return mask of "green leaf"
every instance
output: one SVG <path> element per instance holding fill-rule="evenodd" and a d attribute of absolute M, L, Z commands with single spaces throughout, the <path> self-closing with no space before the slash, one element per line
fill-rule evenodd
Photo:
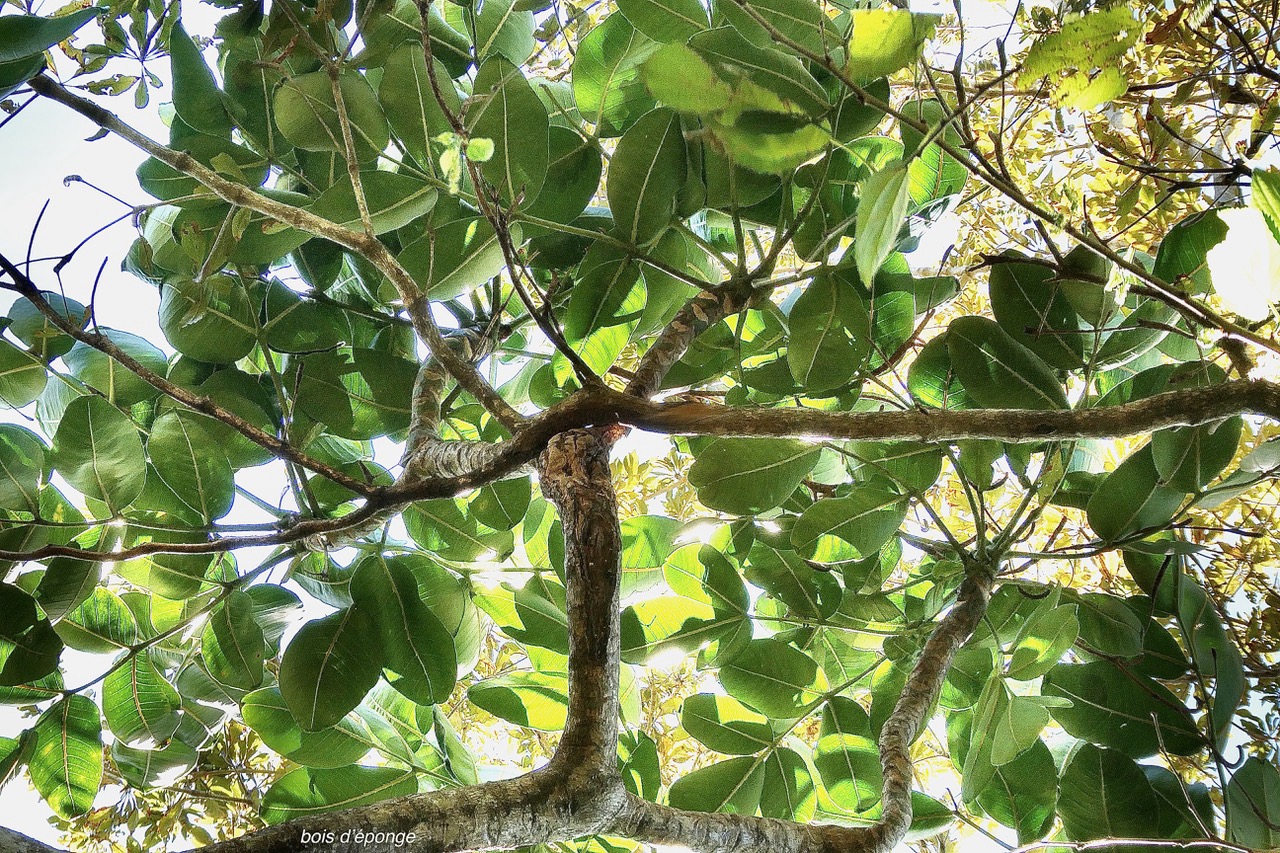
<path fill-rule="evenodd" d="M 473 136 L 491 139 L 494 144 L 494 155 L 481 165 L 480 171 L 487 181 L 495 187 L 508 204 L 519 198 L 531 203 L 541 190 L 549 162 L 549 127 L 547 111 L 520 69 L 501 57 L 494 57 L 485 61 L 478 72 L 474 86 L 474 99 L 467 113 L 468 132 Z"/>
<path fill-rule="evenodd" d="M 179 21 L 171 29 L 168 44 L 171 61 L 174 111 L 184 124 L 201 132 L 220 137 L 230 137 L 232 124 L 223 105 L 223 100 L 212 72 L 205 63 L 200 51 Z"/>
<path fill-rule="evenodd" d="M 710 508 L 730 513 L 743 515 L 759 513 L 774 508 L 786 500 L 817 463 L 820 450 L 815 446 L 794 440 L 761 438 L 718 438 L 701 450 L 689 472 L 689 483 L 697 489 L 699 500 Z"/>
<path fill-rule="evenodd" d="M 372 615 L 384 657 L 384 671 L 391 686 L 418 704 L 432 704 L 444 702 L 454 688 L 457 666 L 453 637 L 438 617 L 424 605 L 418 594 L 418 585 L 411 570 L 401 561 L 377 555 L 361 560 L 351 581 L 351 594 L 357 607 Z"/>
<path fill-rule="evenodd" d="M 1082 840 L 1149 836 L 1153 816 L 1158 812 L 1158 802 L 1151 785 L 1140 767 L 1132 759 L 1117 751 L 1083 744 L 1074 751 L 1064 766 L 1059 787 L 1058 809 L 1068 838 Z"/>
<path fill-rule="evenodd" d="M 1164 526 L 1175 516 L 1184 498 L 1183 493 L 1165 486 L 1155 466 L 1151 445 L 1147 444 L 1135 452 L 1102 480 L 1087 506 L 1089 523 L 1103 540 L 1112 541 L 1135 531 Z"/>
<path fill-rule="evenodd" d="M 1055 720 L 1073 736 L 1116 749 L 1132 757 L 1145 757 L 1164 750 L 1176 755 L 1191 755 L 1206 745 L 1189 713 L 1169 690 L 1158 683 L 1134 674 L 1126 674 L 1110 662 L 1100 661 L 1086 664 L 1060 664 L 1045 675 L 1042 687 L 1043 695 L 1063 697 L 1072 701 L 1071 707 L 1052 707 L 1051 712 Z"/>
<path fill-rule="evenodd" d="M 621 14 L 609 15 L 580 41 L 573 62 L 571 72 L 575 100 L 584 119 L 595 126 L 596 133 L 602 137 L 616 137 L 625 132 L 634 122 L 653 108 L 654 102 L 640 76 L 641 68 L 647 60 L 661 45 L 642 34 Z"/>
<path fill-rule="evenodd" d="M 786 719 L 801 716 L 808 706 L 820 699 L 828 685 L 822 670 L 810 656 L 790 645 L 773 638 L 754 639 L 720 669 L 719 677 L 727 692 L 747 705 L 770 717 Z"/>
<path fill-rule="evenodd" d="M 764 778 L 763 766 L 754 758 L 743 756 L 722 761 L 683 775 L 671 785 L 668 796 L 670 805 L 675 808 L 695 811 L 753 815 L 759 806 Z"/>
<path fill-rule="evenodd" d="M 101 392 L 110 401 L 121 407 L 127 407 L 158 396 L 158 390 L 107 355 L 83 343 L 77 343 L 63 358 L 65 364 L 79 380 Z M 167 357 L 154 345 L 137 335 L 112 329 L 98 330 L 118 347 L 154 373 L 165 376 L 168 366 Z"/>
<path fill-rule="evenodd" d="M 906 219 L 910 200 L 907 167 L 899 161 L 879 169 L 864 181 L 856 213 L 856 228 L 854 244 L 854 258 L 859 275 L 863 281 L 873 281 L 877 272 L 897 245 L 899 232 Z"/>
<path fill-rule="evenodd" d="M 826 790 L 834 804 L 845 812 L 860 813 L 874 806 L 881 799 L 882 773 L 879 752 L 875 740 L 867 735 L 841 732 L 821 735 L 812 759 Z"/>
<path fill-rule="evenodd" d="M 792 375 L 797 382 L 814 392 L 830 391 L 846 384 L 859 373 L 871 352 L 871 320 L 865 303 L 849 283 L 834 275 L 821 275 L 814 278 L 792 305 L 788 317 L 787 359 Z"/>
<path fill-rule="evenodd" d="M 296 147 L 309 151 L 334 151 L 345 155 L 346 149 L 331 81 L 326 71 L 314 71 L 288 79 L 274 92 L 273 115 L 282 135 Z M 389 126 L 373 90 L 362 75 L 348 70 L 340 75 L 339 87 L 350 124 L 356 157 L 359 162 L 370 162 L 385 149 L 389 140 Z"/>
<path fill-rule="evenodd" d="M 38 55 L 68 38 L 87 23 L 97 17 L 102 11 L 97 8 L 86 8 L 76 10 L 67 15 L 47 18 L 27 15 L 8 15 L 0 19 L 0 63 L 6 63 Z"/>
<path fill-rule="evenodd" d="M 512 529 L 523 519 L 529 508 L 532 492 L 530 477 L 523 477 L 497 481 L 482 488 L 468 504 L 468 511 L 470 515 L 483 524 L 496 530 Z"/>
<path fill-rule="evenodd" d="M 1144 628 L 1144 622 L 1122 599 L 1103 593 L 1089 593 L 1078 596 L 1079 607 L 1077 611 L 1080 641 L 1088 649 L 1115 658 L 1134 658 L 1142 654 Z"/>
<path fill-rule="evenodd" d="M 867 82 L 893 73 L 915 62 L 920 56 L 923 45 L 933 35 L 941 15 L 912 13 L 902 9 L 854 9 L 850 13 L 852 31 L 849 40 L 845 69 L 859 82 Z"/>
<path fill-rule="evenodd" d="M 99 585 L 84 602 L 61 619 L 55 627 L 57 634 L 69 647 L 82 651 L 100 653 L 112 653 L 132 646 L 137 640 L 138 626 L 134 616 L 119 595 Z"/>
<path fill-rule="evenodd" d="M 857 489 L 850 497 L 822 499 L 807 507 L 792 529 L 791 542 L 801 554 L 813 556 L 830 547 L 827 536 L 846 542 L 854 548 L 857 556 L 866 557 L 874 555 L 897 531 L 906 517 L 908 502 L 904 496 L 881 488 L 869 486 Z"/>
<path fill-rule="evenodd" d="M 653 739 L 643 732 L 624 731 L 619 735 L 618 768 L 628 791 L 652 802 L 656 801 L 661 783 L 659 760 L 656 744 Z"/>
<path fill-rule="evenodd" d="M 45 465 L 45 445 L 33 432 L 17 425 L 3 424 L 0 428 L 0 509 L 33 512 L 38 512 L 40 506 L 39 491 Z"/>
<path fill-rule="evenodd" d="M 454 220 L 406 246 L 397 258 L 418 281 L 426 282 L 430 298 L 434 300 L 448 300 L 467 293 L 499 274 L 506 264 L 501 245 L 491 224 L 482 217 Z M 511 228 L 512 242 L 519 246 L 521 238 L 520 228 L 514 224 Z"/>
<path fill-rule="evenodd" d="M 681 708 L 680 722 L 685 731 L 708 748 L 720 753 L 732 755 L 750 755 L 773 745 L 775 736 L 766 717 L 751 710 L 732 697 L 702 693 L 685 698 Z"/>
<path fill-rule="evenodd" d="M 257 690 L 245 696 L 241 704 L 241 712 L 245 723 L 257 733 L 268 747 L 291 761 L 310 767 L 333 768 L 350 766 L 363 758 L 370 748 L 367 738 L 351 717 L 345 717 L 332 727 L 312 732 L 303 730 L 290 712 L 277 686 Z"/>
<path fill-rule="evenodd" d="M 403 515 L 410 537 L 422 547 L 443 559 L 467 562 L 483 559 L 504 559 L 512 553 L 514 538 L 510 531 L 489 531 L 481 529 L 474 518 L 464 513 L 453 499 L 440 499 L 416 502 Z"/>
<path fill-rule="evenodd" d="M 75 344 L 74 339 L 67 335 L 39 310 L 33 302 L 24 296 L 16 300 L 7 311 L 10 322 L 7 331 L 28 345 L 30 352 L 46 362 L 65 353 Z M 75 328 L 84 328 L 88 319 L 88 311 L 84 305 L 59 293 L 41 290 L 40 295 L 54 311 Z"/>
<path fill-rule="evenodd" d="M 658 237 L 673 219 L 677 194 L 686 181 L 686 148 L 679 118 L 672 110 L 656 109 L 641 118 L 622 136 L 610 161 L 606 185 L 611 210 L 624 238 L 632 244 L 644 245 Z"/>
<path fill-rule="evenodd" d="M 1042 839 L 1052 826 L 1055 816 L 1058 797 L 1058 773 L 1049 748 L 1038 739 L 1029 749 L 1010 762 L 995 769 L 990 782 L 977 794 L 977 803 L 986 814 L 1004 825 L 1016 830 L 1020 844 L 1027 844 Z"/>
<path fill-rule="evenodd" d="M 948 328 L 946 339 L 951 362 L 966 391 L 984 407 L 1049 410 L 1069 408 L 1063 385 L 1048 366 L 1034 353 L 1014 340 L 994 321 L 984 317 L 968 315 L 955 319 Z"/>
<path fill-rule="evenodd" d="M 778 747 L 765 754 L 760 810 L 763 817 L 804 822 L 811 820 L 816 812 L 818 797 L 813 777 L 806 759 L 793 749 L 785 747 Z"/>
<path fill-rule="evenodd" d="M 474 14 L 475 44 L 476 53 L 482 61 L 493 55 L 499 55 L 517 65 L 524 63 L 529 57 L 535 46 L 535 14 L 516 0 L 498 0 L 478 6 Z M 455 6 L 448 6 L 445 11 L 446 21 L 462 23 L 461 10 Z M 466 31 L 466 25 L 460 26 L 456 28 Z"/>
<path fill-rule="evenodd" d="M 824 54 L 831 52 L 839 42 L 839 37 L 826 20 L 820 7 L 806 0 L 754 0 L 750 5 L 753 16 L 732 0 L 716 3 L 714 9 L 716 16 L 731 24 L 735 34 L 740 33 L 749 43 L 762 47 L 770 47 L 776 43 L 770 28 L 809 51 Z M 767 22 L 768 28 L 756 19 L 756 14 Z"/>
<path fill-rule="evenodd" d="M 1118 67 L 1118 62 L 1138 40 L 1143 30 L 1142 23 L 1134 19 L 1129 6 L 1121 5 L 1107 9 L 1091 12 L 1067 22 L 1060 31 L 1043 36 L 1033 44 L 1024 61 L 1018 84 L 1024 85 L 1046 76 L 1054 78 L 1055 88 L 1053 99 L 1056 103 L 1080 109 L 1091 109 L 1123 93 L 1128 84 Z"/>
<path fill-rule="evenodd" d="M 47 376 L 45 365 L 35 357 L 4 340 L 0 340 L 0 402 L 9 408 L 20 408 L 29 404 L 39 397 L 46 386 Z"/>
<path fill-rule="evenodd" d="M 378 91 L 378 98 L 398 139 L 421 166 L 434 162 L 430 141 L 440 134 L 452 132 L 452 127 L 439 102 L 430 81 L 423 50 L 420 41 L 405 43 L 395 50 L 385 63 Z M 461 112 L 461 100 L 443 65 L 437 59 L 435 71 L 445 103 L 455 116 Z"/>
<path fill-rule="evenodd" d="M 47 567 L 34 593 L 35 597 L 50 620 L 58 620 L 87 600 L 101 579 L 102 567 L 99 563 L 65 557 L 55 557 L 47 563 Z"/>
<path fill-rule="evenodd" d="M 1061 605 L 1055 607 L 1038 609 L 1023 625 L 1014 644 L 1005 672 L 1008 678 L 1023 681 L 1028 681 L 1042 676 L 1055 666 L 1062 657 L 1075 643 L 1080 631 L 1080 625 L 1074 605 Z"/>
<path fill-rule="evenodd" d="M 226 275 L 214 275 L 200 282 L 181 278 L 168 280 L 163 287 L 159 320 L 161 328 L 169 342 L 181 353 L 197 360 L 214 363 L 231 363 L 247 355 L 256 341 L 256 325 L 253 309 L 242 285 L 237 279 Z"/>
<path fill-rule="evenodd" d="M 681 42 L 708 28 L 707 10 L 696 0 L 621 0 L 617 8 L 636 29 L 657 42 Z"/>
<path fill-rule="evenodd" d="M 259 813 L 264 822 L 270 825 L 307 816 L 357 807 L 388 799 L 406 796 L 417 792 L 417 783 L 413 771 L 392 767 L 368 767 L 357 765 L 332 769 L 314 769 L 300 768 L 292 771 L 271 785 L 262 798 Z"/>
<path fill-rule="evenodd" d="M 177 691 L 154 666 L 149 650 L 130 656 L 127 662 L 110 672 L 103 683 L 102 709 L 107 722 L 116 738 L 127 745 L 147 748 L 160 746 L 172 736 L 182 720 L 179 714 L 180 700 Z"/>
<path fill-rule="evenodd" d="M 254 601 L 249 594 L 238 591 L 232 593 L 213 613 L 202 634 L 201 653 L 210 675 L 219 682 L 240 690 L 253 690 L 262 684 L 266 643 L 262 627 L 259 623 Z"/>
<path fill-rule="evenodd" d="M 48 618 L 40 614 L 34 598 L 19 587 L 0 582 L 0 685 L 13 686 L 35 681 L 57 671 L 63 643 L 51 626 Z"/>
<path fill-rule="evenodd" d="M 1226 838 L 1231 842 L 1255 849 L 1271 849 L 1280 845 L 1280 774 L 1274 765 L 1253 755 L 1233 774 L 1225 789 L 1226 809 Z"/>
<path fill-rule="evenodd" d="M 170 787 L 194 768 L 200 756 L 195 748 L 175 737 L 164 746 L 156 749 L 145 749 L 128 746 L 119 740 L 111 744 L 112 760 L 125 782 L 131 787 L 144 790 Z"/>
<path fill-rule="evenodd" d="M 493 715 L 516 725 L 544 731 L 558 731 L 564 728 L 567 714 L 567 684 L 564 677 L 536 672 L 518 672 L 510 675 L 487 679 L 472 685 L 467 691 L 468 699 L 475 705 Z"/>
<path fill-rule="evenodd" d="M 377 681 L 383 664 L 383 651 L 374 622 L 364 610 L 351 607 L 326 617 L 309 621 L 297 633 L 285 651 L 280 666 L 279 687 L 291 713 L 306 731 L 315 731 L 333 726 L 357 706 Z"/>
<path fill-rule="evenodd" d="M 184 505 L 202 519 L 213 521 L 227 514 L 235 498 L 234 480 L 230 463 L 213 438 L 207 426 L 213 423 L 209 418 L 182 410 L 173 410 L 156 419 L 147 442 L 147 451 L 160 477 Z"/>
<path fill-rule="evenodd" d="M 1265 170 L 1255 169 L 1251 177 L 1251 205 L 1262 212 L 1275 239 L 1280 243 L 1280 171 L 1273 167 Z"/>
<path fill-rule="evenodd" d="M 352 349 L 350 355 L 340 351 L 319 353 L 305 357 L 303 361 L 296 405 L 307 414 L 328 426 L 335 435 L 356 440 L 364 440 L 406 429 L 409 423 L 411 392 L 418 368 L 414 362 L 379 350 L 361 347 Z"/>
<path fill-rule="evenodd" d="M 413 176 L 381 171 L 374 171 L 361 174 L 361 185 L 374 233 L 381 234 L 404 226 L 431 211 L 436 202 L 437 192 L 433 187 Z M 350 230 L 363 232 L 363 227 L 355 192 L 349 177 L 344 177 L 323 192 L 310 207 L 310 212 L 330 220 Z"/>
<path fill-rule="evenodd" d="M 989 293 L 995 319 L 1012 338 L 1056 368 L 1070 370 L 1083 367 L 1086 349 L 1093 336 L 1086 334 L 1086 326 L 1067 297 L 1061 282 L 1054 280 L 1054 270 L 1049 266 L 1008 260 L 1003 256 L 992 261 L 989 283 Z"/>
<path fill-rule="evenodd" d="M 42 714 L 33 728 L 35 743 L 28 762 L 28 772 L 32 784 L 56 814 L 67 819 L 84 814 L 92 808 L 103 775 L 102 726 L 98 709 L 92 700 L 82 695 L 66 696 Z"/>
<path fill-rule="evenodd" d="M 947 344 L 949 334 L 945 333 L 927 342 L 910 365 L 908 379 L 908 387 L 912 395 L 920 404 L 934 408 L 947 409 L 960 409 L 976 407 L 978 403 L 961 383 Z"/>
<path fill-rule="evenodd" d="M 104 502 L 114 511 L 124 508 L 141 493 L 146 474 L 145 457 L 140 437 L 132 421 L 118 409 L 102 398 L 94 396 L 83 396 L 75 399 L 67 407 L 59 423 L 50 455 L 50 460 L 59 473 L 75 488 L 88 497 Z"/>

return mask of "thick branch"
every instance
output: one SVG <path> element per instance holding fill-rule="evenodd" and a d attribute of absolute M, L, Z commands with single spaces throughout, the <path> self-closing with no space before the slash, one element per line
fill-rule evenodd
<path fill-rule="evenodd" d="M 382 242 L 363 233 L 351 230 L 297 207 L 270 199 L 247 186 L 228 180 L 202 164 L 190 155 L 159 144 L 95 103 L 72 93 L 44 73 L 32 79 L 29 84 L 38 94 L 69 107 L 104 129 L 117 135 L 174 169 L 195 179 L 225 201 L 249 209 L 306 232 L 328 239 L 365 258 L 392 281 L 405 305 L 413 305 L 422 295 L 418 284 Z M 476 369 L 446 346 L 442 334 L 428 311 L 413 311 L 412 317 L 415 330 L 433 353 L 467 391 L 513 432 L 524 420 L 484 379 Z"/>
<path fill-rule="evenodd" d="M 943 442 L 967 439 L 988 439 L 1016 443 L 1077 439 L 1110 439 L 1144 434 L 1164 428 L 1207 424 L 1235 415 L 1257 415 L 1280 421 L 1280 385 L 1265 381 L 1234 381 L 1215 386 L 1167 392 L 1124 405 L 1084 409 L 1043 411 L 990 409 L 857 412 L 829 412 L 805 408 L 758 409 L 699 402 L 651 403 L 615 391 L 601 392 L 599 409 L 612 409 L 613 418 L 621 422 L 660 433 L 747 436 L 786 436 L 893 441 Z"/>
<path fill-rule="evenodd" d="M 738 312 L 746 306 L 751 293 L 750 289 L 736 286 L 733 281 L 701 293 L 689 301 L 668 324 L 658 339 L 644 355 L 626 389 L 627 393 L 646 400 L 656 393 L 668 371 L 684 354 L 697 336 L 726 317 Z"/>

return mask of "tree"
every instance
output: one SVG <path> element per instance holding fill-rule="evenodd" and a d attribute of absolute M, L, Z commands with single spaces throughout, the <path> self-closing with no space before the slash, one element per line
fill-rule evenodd
<path fill-rule="evenodd" d="M 0 739 L 0 780 L 23 773 L 70 828 L 115 823 L 91 807 L 104 782 L 184 801 L 217 796 L 192 779 L 257 760 L 269 779 L 225 800 L 257 809 L 253 831 L 148 818 L 147 845 L 187 836 L 223 850 L 461 850 L 571 843 L 604 851 L 667 842 L 707 851 L 883 851 L 965 826 L 1077 850 L 1101 840 L 1234 851 L 1278 844 L 1275 592 L 1268 576 L 1280 386 L 1266 378 L 1280 270 L 1280 173 L 1253 164 L 1272 144 L 1277 92 L 1275 24 L 1268 7 L 1240 4 L 1017 9 L 1001 39 L 976 44 L 970 18 L 794 0 L 621 0 L 617 6 L 522 0 L 217 3 L 216 69 L 182 23 L 183 4 L 120 3 L 0 17 L 0 96 L 58 102 L 144 150 L 137 236 L 124 267 L 159 288 L 162 343 L 96 325 L 93 307 L 61 294 L 53 268 L 0 254 L 1 286 L 15 294 L 0 347 L 0 397 L 29 420 L 0 425 L 0 701 L 35 709 L 29 725 Z M 457 725 L 476 714 L 532 732 L 521 776 L 485 782 Z M 163 82 L 147 64 L 168 66 L 170 141 L 150 140 L 102 104 L 130 90 L 142 108 Z M 949 274 L 928 275 L 906 255 L 950 212 L 964 224 Z M 636 428 L 671 437 L 660 485 L 653 464 L 610 467 L 610 453 Z M 63 649 L 97 654 L 96 678 L 69 682 Z M 287 497 L 273 502 L 243 472 L 265 464 Z M 221 522 L 238 502 L 268 514 L 265 525 Z M 666 690 L 657 669 L 674 655 L 688 681 Z M 78 67 L 60 80 L 46 65 L 54 46 Z M 50 849 L 0 827 L 4 850 Z"/>

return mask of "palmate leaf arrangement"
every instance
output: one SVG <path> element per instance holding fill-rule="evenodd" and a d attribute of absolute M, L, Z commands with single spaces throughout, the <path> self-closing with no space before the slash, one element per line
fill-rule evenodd
<path fill-rule="evenodd" d="M 0 399 L 30 417 L 0 425 L 0 702 L 33 709 L 24 726 L 0 736 L 0 780 L 32 785 L 62 819 L 89 814 L 104 783 L 144 792 L 180 784 L 236 720 L 281 759 L 281 770 L 254 792 L 263 828 L 215 845 L 218 850 L 371 849 L 342 830 L 364 827 L 417 852 L 549 845 L 610 851 L 667 842 L 707 851 L 879 851 L 977 825 L 1024 846 L 1050 837 L 1062 848 L 1124 838 L 1198 849 L 1268 848 L 1280 841 L 1280 775 L 1257 745 L 1273 678 L 1261 641 L 1247 643 L 1211 570 L 1216 552 L 1250 534 L 1193 530 L 1186 520 L 1268 486 L 1280 456 L 1264 425 L 1280 416 L 1280 386 L 1248 376 L 1255 354 L 1280 351 L 1266 319 L 1246 324 L 1217 309 L 1205 257 L 1228 236 L 1224 218 L 1200 212 L 1174 225 L 1149 255 L 1097 235 L 1077 212 L 1048 209 L 1013 176 L 969 121 L 982 95 L 1021 85 L 1071 113 L 1126 94 L 1125 64 L 1146 49 L 1152 11 L 1115 5 L 1057 19 L 1008 67 L 962 67 L 938 97 L 893 97 L 889 81 L 916 79 L 939 16 L 793 0 L 631 0 L 582 8 L 536 0 L 227 3 L 209 51 L 182 27 L 182 3 L 120 2 L 0 18 L 0 93 L 57 102 L 143 150 L 139 236 L 123 265 L 159 289 L 161 342 L 96 325 L 91 306 L 63 296 L 48 269 L 2 257 L 0 284 L 14 295 L 0 345 Z M 946 210 L 994 197 L 1022 209 L 1053 248 L 988 256 L 980 274 L 916 277 L 904 255 Z M 632 427 L 669 436 L 694 510 L 619 514 L 608 454 Z M 456 727 L 464 715 L 555 734 L 537 770 L 495 782 Z M 124 57 L 171 64 L 170 140 L 149 140 L 103 104 L 130 89 L 141 107 L 160 89 L 151 73 L 90 78 Z M 695 767 L 662 768 L 673 735 L 640 700 L 650 660 L 697 672 L 675 712 Z M 236 486 L 240 472 L 272 462 L 293 502 L 282 510 Z M 1253 169 L 1253 204 L 1275 237 L 1278 177 Z M 256 502 L 278 520 L 251 530 L 219 522 L 238 500 Z M 63 677 L 63 649 L 96 655 L 99 677 L 83 685 Z M 59 83 L 45 57 L 59 43 L 84 73 Z M 0 849 L 48 849 L 0 828 Z M 398 465 L 373 452 L 384 437 L 405 446 Z M 941 762 L 960 784 L 924 793 Z M 273 550 L 255 567 L 236 554 L 263 545 Z M 1203 9 L 1171 24 L 1202 27 Z"/>

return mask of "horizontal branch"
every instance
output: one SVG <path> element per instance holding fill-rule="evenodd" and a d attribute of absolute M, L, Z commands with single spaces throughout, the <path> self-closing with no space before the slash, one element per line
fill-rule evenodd
<path fill-rule="evenodd" d="M 1280 385 L 1266 381 L 1239 380 L 1209 387 L 1171 391 L 1123 405 L 1073 410 L 1048 411 L 997 409 L 834 412 L 798 407 L 765 409 L 696 402 L 651 403 L 617 392 L 601 392 L 598 406 L 621 422 L 659 433 L 731 436 L 764 436 L 895 441 L 943 442 L 971 439 L 985 439 L 1016 443 L 1052 440 L 1126 438 L 1172 427 L 1209 424 L 1234 415 L 1256 415 L 1280 421 Z"/>

